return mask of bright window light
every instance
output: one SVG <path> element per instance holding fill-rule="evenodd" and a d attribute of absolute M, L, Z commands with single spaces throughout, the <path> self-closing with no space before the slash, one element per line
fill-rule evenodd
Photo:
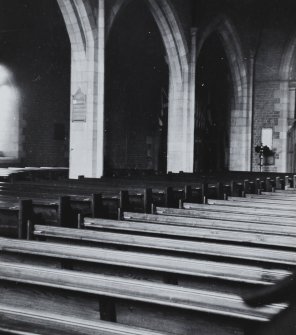
<path fill-rule="evenodd" d="M 5 66 L 0 64 L 0 156 L 18 158 L 19 146 L 19 118 L 20 100 L 20 96 L 19 91 L 16 85 L 12 72 Z"/>

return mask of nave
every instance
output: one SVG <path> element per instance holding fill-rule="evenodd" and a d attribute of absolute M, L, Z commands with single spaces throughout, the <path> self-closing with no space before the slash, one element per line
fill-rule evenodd
<path fill-rule="evenodd" d="M 295 282 L 296 118 L 296 0 L 0 0 L 0 297 L 0 334 L 35 335 L 127 334 L 158 335 L 295 335 Z"/>

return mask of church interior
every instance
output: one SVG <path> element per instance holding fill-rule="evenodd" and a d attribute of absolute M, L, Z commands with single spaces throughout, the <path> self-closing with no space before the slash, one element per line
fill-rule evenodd
<path fill-rule="evenodd" d="M 295 335 L 296 281 L 296 41 L 296 0 L 0 0 L 0 297 L 0 335 Z"/>

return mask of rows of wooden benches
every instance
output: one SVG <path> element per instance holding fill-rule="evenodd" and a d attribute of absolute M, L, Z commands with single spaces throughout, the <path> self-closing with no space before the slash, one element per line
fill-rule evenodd
<path fill-rule="evenodd" d="M 236 287 L 241 289 L 241 283 L 246 282 L 245 290 L 250 289 L 255 285 L 269 285 L 274 279 L 278 279 L 288 274 L 286 270 L 274 270 L 262 269 L 257 266 L 248 266 L 210 261 L 179 258 L 175 256 L 155 255 L 130 251 L 125 252 L 121 251 L 93 248 L 29 242 L 16 243 L 3 238 L 1 242 L 2 256 L 8 264 L 1 263 L 0 276 L 10 282 L 15 282 L 19 285 L 5 286 L 5 301 L 15 301 L 10 299 L 13 291 L 14 297 L 19 289 L 23 295 L 25 289 L 27 294 L 22 300 L 18 300 L 18 304 L 22 304 L 30 297 L 32 305 L 39 310 L 48 308 L 47 299 L 55 299 L 55 311 L 65 314 L 65 307 L 68 312 L 71 303 L 70 313 L 78 313 L 79 306 L 87 304 L 83 311 L 89 316 L 94 317 L 92 301 L 88 295 L 87 301 L 77 301 L 77 292 L 82 292 L 86 289 L 94 295 L 103 295 L 105 299 L 99 302 L 100 313 L 101 319 L 112 321 L 123 321 L 132 317 L 147 321 L 141 324 L 156 330 L 159 322 L 166 325 L 161 328 L 179 334 L 190 334 L 203 325 L 202 334 L 211 333 L 213 326 L 217 327 L 217 333 L 225 333 L 230 326 L 243 328 L 255 321 L 263 322 L 268 320 L 270 316 L 281 310 L 285 306 L 275 306 L 257 310 L 253 310 L 245 306 L 238 295 L 233 293 Z M 58 266 L 52 260 L 60 259 L 62 268 L 70 269 L 78 266 L 79 271 L 106 271 L 108 276 L 85 276 L 81 273 L 65 271 L 53 271 L 40 267 L 41 257 L 44 265 Z M 49 287 L 75 291 L 75 306 L 68 293 L 66 306 L 64 297 L 58 297 L 45 288 Z M 173 277 L 169 274 L 175 274 L 179 281 L 180 289 L 170 287 Z M 40 300 L 41 293 L 36 289 L 36 285 L 41 286 L 42 293 L 46 289 L 45 301 Z M 154 284 L 160 274 L 168 284 Z M 130 276 L 138 278 L 134 280 L 117 278 L 120 268 L 122 277 Z M 24 262 L 26 257 L 31 266 L 15 264 L 16 260 Z M 110 277 L 110 268 L 106 265 L 117 268 L 114 274 L 116 278 Z M 129 312 L 132 304 L 132 310 L 140 308 L 141 316 Z M 106 267 L 94 268 L 89 268 L 95 264 L 102 263 Z M 110 298 L 113 306 L 106 306 L 106 297 Z M 23 288 L 22 283 L 30 281 L 30 287 Z M 127 299 L 126 306 L 122 306 L 122 302 L 115 299 Z M 149 273 L 138 273 L 141 269 L 149 269 Z M 183 323 L 186 314 L 189 330 Z M 226 253 L 218 256 L 223 259 L 229 257 Z M 159 309 L 157 305 L 166 306 L 165 310 Z M 148 304 L 148 310 L 142 307 L 144 303 Z M 128 272 L 121 269 L 124 265 L 128 268 Z M 41 227 L 36 227 L 36 233 L 39 237 L 38 232 Z M 58 306 L 61 298 L 64 306 Z M 139 307 L 135 301 L 142 301 Z M 207 279 L 206 283 L 202 282 L 203 277 Z M 210 327 L 209 314 L 212 319 Z M 257 255 L 257 263 L 261 258 Z M 186 275 L 182 281 L 182 273 Z M 154 282 L 148 283 L 148 278 Z M 150 245 L 142 247 L 148 249 Z M 135 267 L 138 272 L 133 272 Z M 37 255 L 32 259 L 32 255 Z M 140 281 L 144 278 L 145 282 Z"/>
<path fill-rule="evenodd" d="M 273 189 L 283 189 L 286 187 L 293 187 L 296 182 L 294 175 L 268 177 L 264 178 L 261 176 L 259 177 L 255 174 L 252 178 L 246 179 L 222 181 L 222 183 L 218 178 L 214 181 L 201 180 L 197 179 L 194 181 L 189 183 L 177 181 L 173 181 L 169 183 L 164 181 L 156 181 L 152 180 L 143 182 L 135 181 L 130 181 L 127 183 L 120 180 L 115 183 L 111 183 L 99 180 L 96 182 L 88 182 L 76 180 L 58 181 L 47 183 L 49 182 L 39 182 L 34 183 L 34 188 L 47 189 L 66 189 L 70 191 L 79 191 L 93 189 L 97 191 L 112 192 L 120 190 L 132 190 L 134 193 L 139 192 L 146 188 L 152 188 L 155 193 L 161 191 L 162 193 L 166 186 L 173 190 L 177 193 L 184 192 L 184 185 L 187 185 L 191 187 L 191 191 L 189 195 L 195 197 L 197 192 L 202 200 L 201 195 L 206 195 L 201 192 L 209 192 L 218 197 L 223 197 L 224 193 L 230 194 L 237 193 L 257 193 L 258 190 L 270 191 Z M 20 187 L 24 187 L 21 182 Z"/>
<path fill-rule="evenodd" d="M 124 212 L 122 221 L 93 218 L 85 218 L 79 225 L 82 229 L 37 225 L 29 221 L 27 232 L 28 241 L 0 238 L 0 286 L 2 301 L 0 308 L 1 331 L 16 334 L 34 329 L 34 334 L 50 334 L 54 332 L 66 334 L 200 334 L 239 334 L 247 330 L 252 334 L 252 328 L 269 320 L 272 316 L 285 310 L 285 304 L 267 306 L 255 309 L 244 304 L 240 296 L 270 284 L 289 275 L 296 267 L 296 229 L 292 223 L 296 216 L 291 209 L 291 216 L 284 215 L 280 209 L 274 209 L 273 215 L 255 214 L 253 208 L 247 207 L 233 217 L 227 205 L 216 211 L 208 210 L 217 205 L 198 204 L 205 207 L 204 212 L 208 214 L 203 218 L 200 209 L 154 208 L 155 214 Z M 279 202 L 291 201 L 293 194 L 289 190 L 289 197 L 280 192 L 262 195 L 272 200 L 275 193 Z M 218 213 L 221 217 L 209 218 L 211 212 Z M 221 214 L 229 215 L 223 221 Z M 190 203 L 183 203 L 185 208 Z"/>
<path fill-rule="evenodd" d="M 167 174 L 149 174 L 141 173 L 137 174 L 129 173 L 131 171 L 127 171 L 127 173 L 121 175 L 107 176 L 100 178 L 100 182 L 102 180 L 108 182 L 108 184 L 122 182 L 126 182 L 128 185 L 132 180 L 133 184 L 137 180 L 140 184 L 144 181 L 163 182 L 167 183 L 171 181 L 190 182 L 196 182 L 197 179 L 202 180 L 214 181 L 219 180 L 223 182 L 231 180 L 235 180 L 239 181 L 243 179 L 251 179 L 255 176 L 266 178 L 266 177 L 270 177 L 274 178 L 276 176 L 285 177 L 288 173 L 268 172 L 259 172 L 237 171 L 225 171 L 213 173 L 190 173 L 181 171 L 177 173 L 168 172 Z M 86 177 L 82 175 L 77 177 L 84 182 L 89 182 L 91 183 L 99 181 L 97 180 L 99 179 Z"/>
<path fill-rule="evenodd" d="M 149 214 L 155 206 L 172 207 L 182 207 L 185 202 L 205 203 L 208 198 L 217 199 L 217 204 L 220 199 L 235 195 L 243 196 L 249 194 L 262 193 L 262 190 L 277 190 L 286 188 L 294 185 L 295 177 L 287 177 L 283 178 L 277 177 L 273 180 L 269 178 L 262 180 L 258 179 L 254 181 L 232 182 L 228 184 L 217 183 L 213 185 L 204 184 L 195 186 L 187 185 L 175 188 L 171 187 L 156 188 L 136 189 L 132 186 L 130 191 L 125 190 L 119 191 L 114 187 L 83 185 L 74 188 L 71 184 L 66 187 L 64 183 L 57 185 L 38 183 L 20 183 L 12 184 L 2 183 L 0 187 L 0 220 L 1 234 L 7 236 L 25 236 L 25 223 L 29 219 L 48 224 L 63 226 L 77 226 L 77 214 L 79 213 L 85 216 L 110 218 L 121 217 L 124 211 L 142 211 Z M 272 213 L 272 204 L 264 211 Z M 200 210 L 207 207 L 197 206 Z M 283 210 L 289 209 L 284 206 Z M 21 199 L 31 199 L 31 201 Z"/>
<path fill-rule="evenodd" d="M 47 182 L 43 181 L 35 184 L 36 187 L 49 187 L 64 188 L 73 190 L 77 190 L 89 187 L 93 187 L 97 189 L 109 190 L 128 189 L 140 190 L 144 188 L 163 189 L 165 185 L 174 188 L 183 188 L 185 184 L 195 186 L 205 184 L 212 185 L 216 185 L 218 181 L 229 187 L 229 191 L 234 190 L 234 185 L 240 185 L 244 192 L 245 182 L 250 182 L 250 188 L 259 189 L 271 188 L 272 187 L 279 189 L 289 185 L 291 188 L 295 183 L 295 177 L 292 175 L 279 176 L 277 175 L 264 177 L 260 175 L 255 174 L 247 178 L 220 180 L 219 178 L 211 179 L 195 178 L 195 180 L 188 181 L 185 179 L 182 181 L 175 181 L 175 180 L 168 182 L 164 180 L 153 180 L 155 179 L 141 181 L 139 180 L 125 180 L 119 179 L 112 182 L 99 179 L 90 181 L 85 179 L 81 180 L 75 180 L 71 179 L 66 181 L 61 180 L 52 182 Z"/>
<path fill-rule="evenodd" d="M 52 238 L 57 238 L 57 236 L 56 231 L 52 236 L 52 230 L 50 234 L 47 232 L 48 235 L 45 234 L 47 233 L 43 231 L 46 230 L 44 227 L 36 227 L 37 230 L 36 233 L 37 236 L 46 236 Z M 88 242 L 89 241 L 95 242 L 94 241 L 103 243 L 105 242 L 102 242 L 102 234 L 100 234 L 101 236 L 99 240 L 96 240 L 95 241 L 93 232 L 88 236 L 92 236 L 92 238 L 88 237 L 89 238 Z M 58 238 L 66 239 L 70 238 L 72 239 L 75 234 L 72 236 L 68 235 L 68 233 L 73 233 L 73 231 L 66 233 L 66 236 L 64 230 L 64 236 L 63 234 L 60 236 Z M 254 249 L 252 250 L 253 254 L 258 255 L 258 250 Z M 239 255 L 238 250 L 238 248 L 232 256 L 233 257 L 237 257 L 233 255 Z M 109 230 L 113 228 L 112 223 L 110 228 L 110 223 L 109 221 L 108 227 L 109 228 L 105 227 Z M 123 241 L 119 239 L 119 241 L 118 242 L 118 238 L 116 242 L 114 242 L 115 244 L 119 243 L 123 243 Z M 125 227 L 121 227 L 120 225 L 120 228 L 114 228 L 117 229 L 124 230 L 127 228 Z M 208 246 L 209 250 L 212 250 L 212 245 L 210 245 Z M 118 226 L 118 222 L 113 222 L 114 227 L 115 227 L 117 223 Z M 284 253 L 284 256 L 286 260 L 287 258 L 287 253 Z M 101 220 L 99 226 L 101 229 L 102 225 L 102 221 Z M 87 239 L 84 235 L 83 237 L 83 241 L 87 240 Z M 176 246 L 174 245 L 176 244 L 172 241 L 169 242 L 173 242 L 169 244 Z M 81 239 L 81 234 L 79 231 L 79 239 Z M 154 238 L 153 244 L 155 245 L 156 240 Z M 110 240 L 107 240 L 107 243 L 111 243 Z M 157 247 L 162 248 L 165 246 L 161 245 L 163 246 L 159 246 Z M 179 251 L 178 247 L 177 247 L 172 250 L 178 249 L 177 250 Z M 135 227 L 136 232 L 137 231 L 137 227 Z M 238 256 L 238 257 L 243 258 L 245 257 L 243 256 L 244 257 Z M 133 223 L 133 226 L 135 226 L 135 223 Z M 135 245 L 139 247 L 139 245 L 137 244 Z M 235 270 L 235 268 L 232 268 L 232 270 Z M 182 244 L 184 245 L 184 241 L 181 242 L 183 242 Z M 92 222 L 93 224 L 93 220 L 91 218 Z M 162 233 L 163 233 L 161 230 L 159 231 Z M 121 236 L 118 235 L 117 238 Z M 184 232 L 184 229 L 181 230 Z M 258 262 L 258 259 L 255 260 Z M 231 285 L 232 287 L 233 290 L 233 285 Z M 227 246 L 228 248 L 229 250 L 229 246 Z M 173 236 L 175 233 L 174 231 Z M 107 224 L 107 222 L 104 223 Z M 156 226 L 155 229 L 157 229 Z M 129 246 L 131 245 L 129 244 L 128 244 Z M 201 251 L 200 251 L 201 253 L 203 252 Z M 213 266 L 209 267 L 212 268 L 212 267 Z M 180 230 L 179 233 L 180 235 Z M 104 236 L 103 239 L 105 238 Z M 186 253 L 186 248 L 185 251 Z M 188 248 L 187 251 L 188 253 Z M 208 264 L 211 265 L 213 264 Z M 41 229 L 41 233 L 40 231 Z M 150 230 L 149 232 L 151 232 Z M 133 240 L 132 238 L 131 240 Z M 146 232 L 147 234 L 147 231 Z M 155 231 L 154 232 L 155 234 Z M 110 235 L 109 236 L 110 238 Z M 138 239 L 139 241 L 139 238 Z M 149 243 L 149 240 L 148 241 Z M 196 248 L 195 249 L 196 251 Z M 265 253 L 266 255 L 266 252 Z M 225 255 L 224 256 L 225 258 Z M 229 255 L 228 256 L 229 258 Z M 285 261 L 284 262 L 285 264 Z M 220 270 L 221 272 L 221 269 Z M 224 270 L 225 272 L 225 269 Z"/>
<path fill-rule="evenodd" d="M 0 272 L 2 305 L 0 309 L 1 325 L 11 330 L 15 326 L 24 331 L 22 322 L 15 317 L 13 324 L 3 320 L 3 314 L 16 309 L 26 317 L 34 318 L 41 316 L 44 322 L 44 326 L 48 327 L 48 320 L 62 319 L 64 323 L 69 318 L 76 319 L 75 325 L 96 323 L 101 320 L 112 322 L 115 332 L 120 326 L 128 333 L 126 325 L 133 327 L 141 325 L 145 330 L 130 332 L 140 334 L 160 332 L 164 334 L 190 334 L 194 333 L 211 334 L 213 330 L 218 334 L 233 334 L 234 329 L 243 331 L 245 327 L 255 326 L 259 322 L 265 322 L 273 315 L 284 309 L 286 305 L 273 305 L 255 310 L 245 305 L 238 294 L 197 287 L 194 275 L 190 285 L 176 285 L 160 281 L 156 278 L 169 266 L 161 267 L 161 263 L 157 263 L 156 271 L 153 267 L 153 263 L 161 260 L 167 264 L 173 263 L 174 257 L 157 255 L 137 255 L 136 261 L 142 258 L 144 265 L 140 264 L 140 269 L 132 262 L 128 264 L 130 276 L 123 272 L 121 264 L 115 274 L 109 274 L 115 267 L 112 263 L 112 256 L 119 257 L 119 251 L 107 251 L 97 248 L 70 246 L 54 243 L 29 242 L 13 249 L 11 240 L 4 240 L 0 244 L 8 244 L 7 248 L 3 247 L 8 256 L 2 253 Z M 136 252 L 122 252 L 122 258 L 130 259 Z M 280 277 L 288 274 L 283 270 L 269 272 Z M 26 320 L 30 325 L 36 335 L 35 320 Z M 235 280 L 221 278 L 231 287 Z M 148 261 L 150 271 L 140 271 Z M 35 252 L 41 254 L 32 259 L 27 257 Z M 233 266 L 233 270 L 243 270 L 243 267 Z M 180 264 L 183 259 L 175 259 L 175 263 Z M 266 281 L 258 283 L 265 286 Z M 195 265 L 198 261 L 190 260 Z M 219 278 L 215 285 L 219 286 Z M 183 266 L 186 270 L 186 261 Z M 104 265 L 98 267 L 98 263 Z M 98 268 L 102 273 L 98 273 Z"/>

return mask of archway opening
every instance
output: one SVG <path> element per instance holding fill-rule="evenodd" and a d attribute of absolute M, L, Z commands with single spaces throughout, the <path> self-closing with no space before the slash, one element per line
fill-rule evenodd
<path fill-rule="evenodd" d="M 199 173 L 210 173 L 228 170 L 229 166 L 229 145 L 230 115 L 232 96 L 231 74 L 226 54 L 222 43 L 217 33 L 213 33 L 205 42 L 198 57 L 196 71 L 196 101 L 194 147 L 194 172 Z"/>
<path fill-rule="evenodd" d="M 289 63 L 289 66 L 285 67 L 286 72 L 287 88 L 286 86 L 287 92 L 288 108 L 286 118 L 287 116 L 287 124 L 288 128 L 287 135 L 287 172 L 292 173 L 296 173 L 296 121 L 295 123 L 296 116 L 296 60 L 295 45 L 295 41 L 293 41 L 293 48 L 290 49 L 294 50 L 291 52 L 292 56 Z M 288 56 L 290 54 L 287 52 Z"/>
<path fill-rule="evenodd" d="M 167 124 L 169 71 L 166 59 L 166 53 L 160 32 L 145 0 L 137 0 L 129 3 L 126 7 L 122 9 L 112 27 L 106 47 L 106 74 L 105 103 L 105 143 L 104 160 L 105 164 L 104 171 L 107 176 L 117 170 L 153 170 L 159 172 L 165 172 L 167 159 Z"/>
<path fill-rule="evenodd" d="M 70 70 L 71 54 L 70 43 L 63 18 L 58 5 L 56 1 L 48 0 L 3 0 L 0 15 L 0 76 L 2 81 L 2 74 L 6 75 L 5 85 L 0 86 L 0 120 L 7 133 L 11 138 L 10 144 L 5 139 L 5 135 L 1 130 L 0 143 L 0 149 L 4 157 L 12 155 L 18 160 L 14 163 L 29 166 L 68 166 L 68 140 L 70 112 Z"/>

